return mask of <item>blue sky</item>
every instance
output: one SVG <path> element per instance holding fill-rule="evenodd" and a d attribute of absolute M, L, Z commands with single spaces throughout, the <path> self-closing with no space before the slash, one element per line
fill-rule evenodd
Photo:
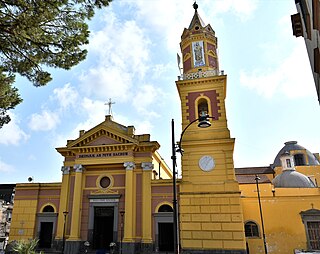
<path fill-rule="evenodd" d="M 115 103 L 112 108 L 114 121 L 127 125 L 135 125 L 136 134 L 151 133 L 151 140 L 157 140 L 161 145 L 160 152 L 170 166 L 171 140 L 171 119 L 175 118 L 177 139 L 181 129 L 180 103 L 175 83 L 179 74 L 176 59 L 179 48 L 180 37 L 184 28 L 188 27 L 194 13 L 193 0 L 115 0 L 109 7 L 98 12 L 90 22 L 91 35 L 87 59 L 69 71 L 56 69 L 52 70 L 53 80 L 46 87 L 35 88 L 24 78 L 17 77 L 16 85 L 24 99 L 23 103 L 10 113 L 12 119 L 11 123 L 0 129 L 0 183 L 26 182 L 29 176 L 34 177 L 34 182 L 57 182 L 61 180 L 61 168 L 64 159 L 56 152 L 55 147 L 65 146 L 68 139 L 77 139 L 80 129 L 88 130 L 103 121 L 108 109 L 105 103 L 111 98 Z M 276 155 L 286 141 L 294 140 L 312 152 L 319 152 L 320 131 L 320 107 L 318 103 L 304 42 L 302 38 L 295 38 L 292 34 L 290 15 L 297 12 L 293 0 L 198 0 L 198 12 L 206 24 L 210 23 L 218 38 L 220 70 L 224 70 L 228 77 L 226 106 L 229 129 L 232 137 L 236 138 L 234 157 L 235 167 L 258 166 L 266 166 L 272 163 Z"/>

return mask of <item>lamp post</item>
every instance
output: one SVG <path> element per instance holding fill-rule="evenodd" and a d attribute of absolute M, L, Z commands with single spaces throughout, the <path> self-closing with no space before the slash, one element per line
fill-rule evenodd
<path fill-rule="evenodd" d="M 258 199 L 259 205 L 260 215 L 261 221 L 262 233 L 263 237 L 264 249 L 265 254 L 269 253 L 267 251 L 266 239 L 265 237 L 264 224 L 262 210 L 260 197 L 259 184 L 260 177 L 257 175 L 255 175 L 255 179 L 257 188 Z"/>
<path fill-rule="evenodd" d="M 210 118 L 214 119 L 214 117 L 211 117 L 207 115 L 204 115 L 190 122 L 183 130 L 180 136 L 180 140 L 177 146 L 175 142 L 174 125 L 174 120 L 173 118 L 171 122 L 172 140 L 172 155 L 171 157 L 172 161 L 173 175 L 173 213 L 174 235 L 174 252 L 175 254 L 179 254 L 180 252 L 179 221 L 178 210 L 177 189 L 177 183 L 176 178 L 177 180 L 176 162 L 177 158 L 176 156 L 176 152 L 179 152 L 182 156 L 183 154 L 183 150 L 181 145 L 182 141 L 182 138 L 185 132 L 188 128 L 190 126 L 197 121 L 199 121 L 198 126 L 198 127 L 202 128 L 206 128 L 211 126 L 211 124 L 208 120 L 208 118 Z"/>
<path fill-rule="evenodd" d="M 66 218 L 68 214 L 68 211 L 64 211 L 63 213 L 64 217 L 63 234 L 63 238 L 62 247 L 62 252 L 60 253 L 64 254 L 65 244 L 66 239 L 65 238 L 65 232 L 66 222 Z"/>
<path fill-rule="evenodd" d="M 122 245 L 123 233 L 124 223 L 123 219 L 125 212 L 126 211 L 120 211 L 121 218 L 121 222 L 120 229 L 121 230 L 120 233 L 120 254 L 122 254 Z"/>

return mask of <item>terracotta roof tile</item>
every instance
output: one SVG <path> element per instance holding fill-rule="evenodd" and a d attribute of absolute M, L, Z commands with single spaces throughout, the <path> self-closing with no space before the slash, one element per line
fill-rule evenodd
<path fill-rule="evenodd" d="M 236 175 L 236 178 L 240 185 L 241 184 L 254 184 L 256 183 L 255 179 L 255 175 Z M 259 183 L 259 184 L 264 183 L 271 183 L 271 182 L 267 176 L 265 175 L 259 175 L 260 178 Z"/>
<path fill-rule="evenodd" d="M 265 166 L 263 167 L 249 167 L 239 168 L 235 168 L 235 174 L 238 175 L 247 175 L 264 174 L 274 174 L 274 170 L 269 166 Z"/>

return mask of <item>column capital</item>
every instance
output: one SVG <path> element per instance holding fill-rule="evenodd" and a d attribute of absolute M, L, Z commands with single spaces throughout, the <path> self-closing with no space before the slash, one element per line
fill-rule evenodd
<path fill-rule="evenodd" d="M 62 166 L 61 169 L 63 175 L 69 174 L 70 172 L 70 167 L 66 166 Z"/>
<path fill-rule="evenodd" d="M 145 170 L 151 170 L 155 167 L 154 166 L 152 162 L 142 162 L 141 165 L 142 169 Z"/>
<path fill-rule="evenodd" d="M 135 167 L 135 163 L 133 162 L 124 162 L 124 166 L 126 170 L 133 170 Z"/>
<path fill-rule="evenodd" d="M 82 173 L 83 172 L 85 168 L 84 169 L 83 165 L 79 164 L 75 164 L 73 167 L 75 172 L 78 173 L 76 172 Z"/>

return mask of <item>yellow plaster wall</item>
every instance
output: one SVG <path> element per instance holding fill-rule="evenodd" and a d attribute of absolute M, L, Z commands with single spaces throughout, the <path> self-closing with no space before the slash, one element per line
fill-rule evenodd
<path fill-rule="evenodd" d="M 12 214 L 12 221 L 10 230 L 10 234 L 9 241 L 12 241 L 22 239 L 34 238 L 35 236 L 36 214 L 38 201 L 36 200 L 15 200 L 14 206 Z"/>
<path fill-rule="evenodd" d="M 152 157 L 152 162 L 154 166 L 154 170 L 159 174 L 159 166 L 160 168 L 160 175 L 161 179 L 171 179 L 172 177 L 172 172 L 170 168 L 169 168 L 167 164 L 164 160 L 159 154 L 160 153 L 155 152 Z M 159 179 L 159 175 L 157 175 L 156 179 Z"/>
<path fill-rule="evenodd" d="M 245 249 L 244 234 L 242 212 L 239 196 L 239 194 L 206 194 L 180 194 L 180 227 L 182 248 L 187 249 Z"/>
<path fill-rule="evenodd" d="M 290 254 L 294 253 L 294 249 L 306 249 L 307 245 L 306 234 L 304 226 L 301 219 L 300 212 L 308 210 L 312 208 L 320 209 L 320 193 L 318 188 L 276 188 L 273 197 L 271 190 L 273 185 L 269 184 L 259 184 L 261 199 L 261 204 L 264 224 L 267 244 L 269 253 L 280 254 Z M 246 238 L 249 246 L 250 253 L 264 253 L 261 222 L 256 188 L 256 184 L 248 184 L 244 185 L 240 185 L 242 192 L 242 201 L 244 221 L 254 221 L 259 225 L 261 238 Z"/>

